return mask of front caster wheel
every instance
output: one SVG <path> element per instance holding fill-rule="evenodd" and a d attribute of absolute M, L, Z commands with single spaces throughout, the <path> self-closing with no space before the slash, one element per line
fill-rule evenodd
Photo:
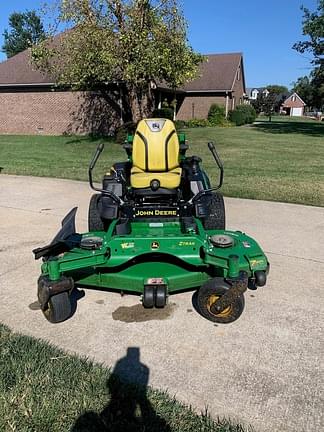
<path fill-rule="evenodd" d="M 213 322 L 220 323 L 229 323 L 233 322 L 239 318 L 243 311 L 245 303 L 243 294 L 239 297 L 228 307 L 219 313 L 213 313 L 214 308 L 212 307 L 216 302 L 230 287 L 222 278 L 215 278 L 206 282 L 198 291 L 197 300 L 198 304 L 198 308 L 202 316 Z"/>
<path fill-rule="evenodd" d="M 71 316 L 72 310 L 71 304 L 70 297 L 68 292 L 64 292 L 57 294 L 50 297 L 47 304 L 47 308 L 43 312 L 47 320 L 52 323 L 58 323 L 63 321 L 67 319 Z"/>

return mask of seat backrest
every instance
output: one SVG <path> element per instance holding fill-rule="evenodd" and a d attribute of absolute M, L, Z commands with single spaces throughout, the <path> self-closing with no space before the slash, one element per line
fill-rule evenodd
<path fill-rule="evenodd" d="M 179 166 L 179 141 L 174 124 L 171 120 L 165 119 L 146 119 L 139 122 L 134 136 L 132 153 L 133 165 L 147 172 L 167 172 Z"/>

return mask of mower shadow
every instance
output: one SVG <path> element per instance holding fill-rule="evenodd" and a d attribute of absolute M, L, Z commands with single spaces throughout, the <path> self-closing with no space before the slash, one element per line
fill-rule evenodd
<path fill-rule="evenodd" d="M 267 121 L 261 121 L 254 124 L 251 127 L 257 130 L 268 133 L 279 134 L 299 134 L 308 135 L 316 137 L 324 137 L 324 122 L 308 121 L 296 121 L 272 120 L 271 122 Z"/>
<path fill-rule="evenodd" d="M 93 411 L 86 412 L 78 417 L 73 426 L 70 432 L 138 432 L 142 431 L 159 432 L 170 432 L 170 428 L 166 421 L 157 415 L 147 397 L 147 387 L 149 380 L 149 368 L 144 364 L 140 362 L 140 349 L 137 347 L 128 347 L 126 356 L 117 361 L 113 371 L 106 384 L 109 394 L 109 402 L 99 414 Z"/>
<path fill-rule="evenodd" d="M 85 297 L 85 291 L 76 287 L 75 287 L 72 292 L 70 297 L 71 305 L 71 314 L 68 319 L 72 317 L 75 313 L 77 309 L 77 305 L 78 301 Z"/>

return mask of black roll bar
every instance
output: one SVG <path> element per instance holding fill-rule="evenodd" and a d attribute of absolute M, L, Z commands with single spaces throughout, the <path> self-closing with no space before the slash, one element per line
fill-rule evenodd
<path fill-rule="evenodd" d="M 214 144 L 213 142 L 208 142 L 208 147 L 213 156 L 214 159 L 220 171 L 219 182 L 218 186 L 209 189 L 203 190 L 199 192 L 191 198 L 187 203 L 192 204 L 197 200 L 203 196 L 210 193 L 211 192 L 219 190 L 223 184 L 224 172 L 223 164 L 218 154 Z"/>

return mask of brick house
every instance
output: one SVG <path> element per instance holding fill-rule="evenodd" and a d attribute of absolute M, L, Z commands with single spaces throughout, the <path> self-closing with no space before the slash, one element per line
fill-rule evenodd
<path fill-rule="evenodd" d="M 234 110 L 236 106 L 245 102 L 246 96 L 246 91 L 243 61 L 243 57 L 241 53 L 232 53 L 228 54 L 215 54 L 206 56 L 208 61 L 203 62 L 200 67 L 200 77 L 189 83 L 184 88 L 183 100 L 178 108 L 177 119 L 182 120 L 187 120 L 191 118 L 207 118 L 208 112 L 211 104 L 216 103 L 225 107 L 226 117 L 230 110 Z"/>
<path fill-rule="evenodd" d="M 40 134 L 52 135 L 68 133 L 82 134 L 96 132 L 108 133 L 115 129 L 120 123 L 120 117 L 112 107 L 96 92 L 67 91 L 56 88 L 52 78 L 32 68 L 30 61 L 30 53 L 28 49 L 0 63 L 0 133 L 13 134 Z M 96 116 L 92 115 L 95 110 Z"/>
<path fill-rule="evenodd" d="M 49 135 L 64 134 L 109 133 L 122 123 L 122 114 L 119 106 L 110 99 L 102 97 L 102 92 L 86 91 L 73 91 L 56 88 L 53 78 L 32 68 L 30 61 L 30 50 L 25 50 L 0 64 L 0 133 L 11 134 L 35 134 L 39 133 Z M 155 90 L 156 96 L 156 105 L 160 104 L 165 98 L 171 101 L 176 95 L 177 103 L 177 119 L 206 118 L 211 104 L 216 103 L 224 105 L 227 113 L 238 104 L 243 103 L 245 95 L 245 81 L 242 54 L 220 54 L 205 56 L 209 59 L 201 64 L 200 77 L 175 92 L 159 84 Z M 119 84 L 113 84 L 109 91 L 114 93 L 117 98 L 120 91 Z"/>
<path fill-rule="evenodd" d="M 287 115 L 292 116 L 303 116 L 306 104 L 297 93 L 293 93 L 285 100 L 281 107 L 281 111 L 286 113 Z"/>

